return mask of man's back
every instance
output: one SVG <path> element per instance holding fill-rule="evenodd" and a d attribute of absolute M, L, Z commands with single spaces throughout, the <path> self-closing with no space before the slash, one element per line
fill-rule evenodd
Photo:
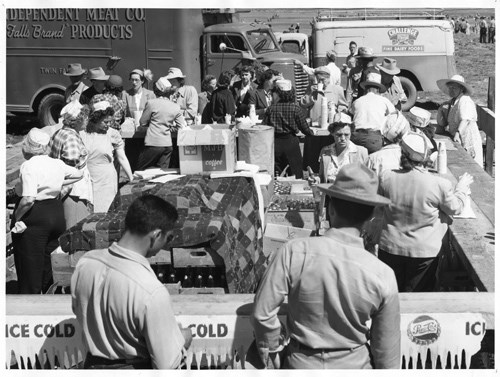
<path fill-rule="evenodd" d="M 146 258 L 132 251 L 114 244 L 108 249 L 94 250 L 85 254 L 77 265 L 71 283 L 73 310 L 83 328 L 84 341 L 88 350 L 92 355 L 112 360 L 123 359 L 151 359 L 152 365 L 158 369 L 177 368 L 181 361 L 184 339 L 175 319 L 168 291 L 156 278 Z"/>
<path fill-rule="evenodd" d="M 392 270 L 364 249 L 361 238 L 355 237 L 336 229 L 330 229 L 321 237 L 293 240 L 277 253 L 276 258 L 279 262 L 270 264 L 261 284 L 265 288 L 258 291 L 255 302 L 264 302 L 272 308 L 282 292 L 288 290 L 288 329 L 293 340 L 310 349 L 321 349 L 343 351 L 353 349 L 357 349 L 357 358 L 353 359 L 340 357 L 334 368 L 370 368 L 370 359 L 365 344 L 370 338 L 374 361 L 377 368 L 398 368 L 400 335 L 399 324 L 399 302 L 396 281 Z M 265 321 L 269 314 L 266 307 L 257 305 L 255 311 L 254 329 L 259 340 L 260 324 L 266 324 L 267 330 L 273 326 L 274 321 Z M 368 322 L 372 318 L 371 335 Z"/>

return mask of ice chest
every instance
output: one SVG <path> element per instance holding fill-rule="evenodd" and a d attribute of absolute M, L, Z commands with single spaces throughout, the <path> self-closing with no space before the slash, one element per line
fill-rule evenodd
<path fill-rule="evenodd" d="M 236 151 L 236 135 L 234 129 L 232 130 L 226 125 L 210 125 L 210 129 L 204 129 L 204 125 L 199 126 L 192 126 L 179 130 L 177 142 L 179 149 L 180 174 L 209 174 L 213 172 L 224 173 L 233 173 L 235 169 L 237 156 Z"/>

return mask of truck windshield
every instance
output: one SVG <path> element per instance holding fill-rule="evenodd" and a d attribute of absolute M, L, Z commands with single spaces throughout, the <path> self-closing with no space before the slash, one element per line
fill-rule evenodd
<path fill-rule="evenodd" d="M 267 29 L 259 29 L 257 30 L 252 30 L 247 32 L 247 36 L 250 43 L 256 53 L 262 53 L 274 51 L 280 51 L 280 49 L 276 43 L 269 30 Z"/>

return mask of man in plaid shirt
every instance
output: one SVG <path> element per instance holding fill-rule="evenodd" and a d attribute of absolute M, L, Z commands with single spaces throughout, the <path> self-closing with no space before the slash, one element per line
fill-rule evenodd
<path fill-rule="evenodd" d="M 305 112 L 295 101 L 295 92 L 289 80 L 276 80 L 272 91 L 273 99 L 273 103 L 266 111 L 264 118 L 263 124 L 272 126 L 275 130 L 275 172 L 280 175 L 286 167 L 289 166 L 292 174 L 298 179 L 302 179 L 303 175 L 302 166 L 302 155 L 300 149 L 298 137 L 296 135 L 300 130 L 306 135 L 314 135 L 313 131 L 306 122 L 306 116 Z"/>

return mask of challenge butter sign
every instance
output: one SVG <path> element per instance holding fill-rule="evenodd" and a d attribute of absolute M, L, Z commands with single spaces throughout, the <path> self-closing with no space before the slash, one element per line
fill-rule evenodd
<path fill-rule="evenodd" d="M 390 29 L 387 33 L 392 45 L 388 46 L 382 46 L 382 52 L 407 52 L 424 51 L 424 45 L 415 45 L 415 41 L 416 41 L 419 35 L 419 31 L 417 29 L 405 27 L 395 28 Z"/>
<path fill-rule="evenodd" d="M 203 171 L 225 171 L 226 169 L 225 149 L 224 145 L 201 145 L 201 151 L 203 167 Z"/>

